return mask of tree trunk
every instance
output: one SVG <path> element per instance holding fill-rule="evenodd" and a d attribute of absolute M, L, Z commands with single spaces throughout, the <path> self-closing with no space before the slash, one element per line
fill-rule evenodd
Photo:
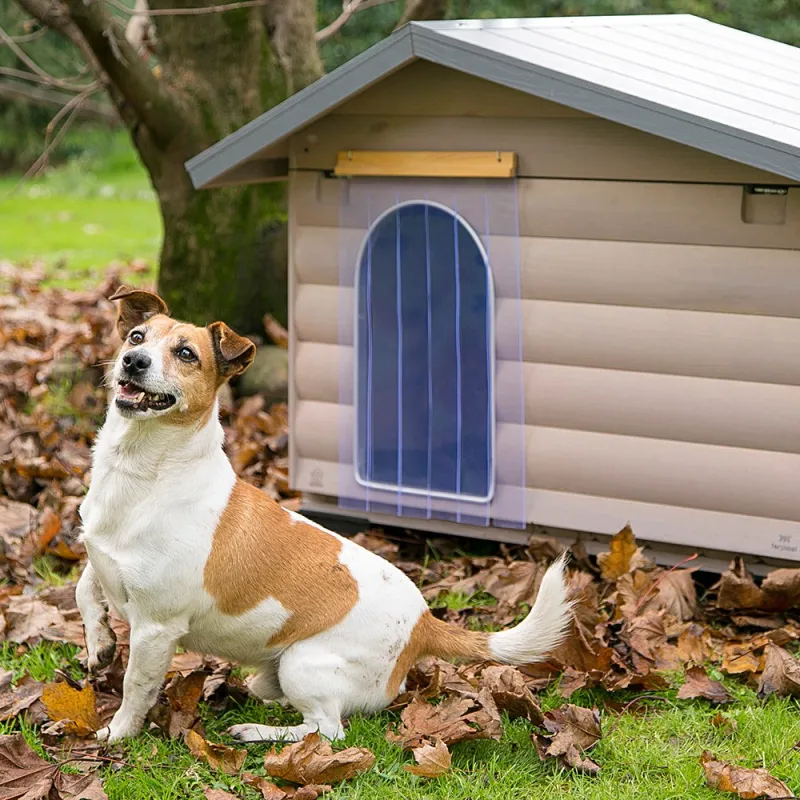
<path fill-rule="evenodd" d="M 177 178 L 174 185 L 159 192 L 164 228 L 164 242 L 161 255 L 158 288 L 174 316 L 203 325 L 220 318 L 241 333 L 263 333 L 263 317 L 268 311 L 285 325 L 287 321 L 287 244 L 284 188 L 282 184 L 239 186 L 196 191 L 188 183 L 181 160 L 167 168 Z"/>

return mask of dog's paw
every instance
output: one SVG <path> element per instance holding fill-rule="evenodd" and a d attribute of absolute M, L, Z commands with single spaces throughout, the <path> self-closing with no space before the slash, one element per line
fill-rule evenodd
<path fill-rule="evenodd" d="M 275 741 L 275 738 L 266 738 L 263 731 L 274 730 L 266 726 L 255 724 L 238 724 L 228 728 L 227 733 L 233 738 L 240 742 L 254 742 Z"/>
<path fill-rule="evenodd" d="M 98 642 L 94 653 L 90 654 L 87 660 L 87 667 L 89 674 L 93 677 L 110 665 L 113 660 L 116 650 L 116 635 L 111 627 L 104 627 L 98 637 Z"/>
<path fill-rule="evenodd" d="M 99 742 L 110 744 L 117 742 L 130 737 L 135 737 L 139 732 L 140 728 L 131 724 L 115 725 L 113 718 L 111 724 L 99 730 L 95 734 L 95 739 Z"/>

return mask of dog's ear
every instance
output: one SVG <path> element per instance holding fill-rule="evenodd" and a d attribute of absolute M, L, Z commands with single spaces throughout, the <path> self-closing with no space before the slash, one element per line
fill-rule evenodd
<path fill-rule="evenodd" d="M 256 352 L 256 348 L 253 342 L 246 338 L 237 334 L 224 323 L 219 321 L 211 323 L 208 327 L 210 333 L 221 379 L 228 379 L 245 371 L 252 363 Z"/>
<path fill-rule="evenodd" d="M 157 295 L 148 291 L 127 287 L 122 284 L 108 300 L 119 301 L 118 314 L 116 325 L 120 337 L 125 341 L 131 329 L 157 314 L 169 314 L 166 303 Z"/>

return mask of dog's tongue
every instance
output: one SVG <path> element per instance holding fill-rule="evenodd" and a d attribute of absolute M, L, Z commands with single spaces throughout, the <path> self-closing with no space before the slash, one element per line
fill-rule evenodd
<path fill-rule="evenodd" d="M 130 383 L 120 383 L 119 388 L 119 392 L 121 396 L 127 398 L 132 399 L 137 397 L 141 390 L 137 388 L 137 387 Z"/>

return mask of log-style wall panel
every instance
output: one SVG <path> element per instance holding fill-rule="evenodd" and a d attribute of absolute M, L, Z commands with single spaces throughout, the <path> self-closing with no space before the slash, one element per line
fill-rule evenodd
<path fill-rule="evenodd" d="M 337 151 L 356 150 L 434 150 L 441 149 L 470 151 L 492 149 L 517 152 L 519 161 L 518 174 L 522 176 L 603 180 L 702 182 L 747 182 L 792 183 L 788 179 L 596 117 L 478 117 L 426 116 L 416 113 L 397 115 L 379 113 L 346 115 L 337 112 L 326 116 L 294 135 L 290 142 L 291 166 L 297 169 L 330 170 L 335 167 Z"/>
<path fill-rule="evenodd" d="M 500 360 L 517 360 L 519 351 L 518 318 L 522 320 L 522 357 L 525 362 L 556 364 L 791 385 L 800 385 L 800 319 L 571 303 L 501 299 L 496 304 L 496 352 Z M 294 312 L 295 331 L 299 340 L 331 344 L 351 345 L 353 340 L 353 289 L 306 284 L 297 287 Z"/>
<path fill-rule="evenodd" d="M 800 259 L 797 253 L 789 250 L 534 237 L 520 237 L 517 245 L 506 237 L 493 236 L 488 239 L 489 255 L 508 248 L 519 247 L 519 284 L 516 274 L 494 274 L 496 295 L 501 298 L 520 296 L 524 299 L 638 306 L 779 316 L 800 316 Z M 340 253 L 356 254 L 367 231 L 334 227 L 298 226 L 294 233 L 293 265 L 298 282 L 328 285 L 340 285 Z"/>
<path fill-rule="evenodd" d="M 800 473 L 800 455 L 533 426 L 498 424 L 497 429 L 497 449 L 500 454 L 523 434 L 526 441 L 526 484 L 531 488 L 710 510 L 787 520 L 800 521 L 800 504 L 797 492 L 797 477 Z M 346 464 L 352 461 L 353 407 L 307 401 L 298 403 L 295 433 L 298 457 Z M 497 463 L 497 483 L 505 486 L 509 482 L 500 456 Z"/>
<path fill-rule="evenodd" d="M 800 387 L 543 364 L 522 364 L 522 386 L 519 364 L 500 360 L 496 367 L 496 393 L 498 422 L 520 420 L 520 403 L 524 405 L 524 422 L 532 425 L 794 453 L 800 454 Z M 354 398 L 353 348 L 302 341 L 297 347 L 294 376 L 298 399 L 350 405 Z"/>
<path fill-rule="evenodd" d="M 532 237 L 790 249 L 800 248 L 800 187 L 790 189 L 787 196 L 786 220 L 785 224 L 756 224 L 742 222 L 743 189 L 741 185 L 728 185 L 588 180 L 564 180 L 541 178 L 520 178 L 517 182 L 519 209 L 519 235 Z M 324 177 L 321 172 L 298 172 L 292 183 L 292 204 L 296 225 L 339 227 L 342 219 L 355 226 L 359 208 L 340 215 L 341 203 L 357 203 L 355 197 L 339 179 Z M 364 210 L 364 227 L 369 223 Z M 482 221 L 475 221 L 480 230 Z"/>
<path fill-rule="evenodd" d="M 746 552 L 753 555 L 795 560 L 800 558 L 800 523 L 791 521 L 658 504 L 539 489 L 526 489 L 527 520 L 531 523 L 569 530 L 613 535 L 620 529 L 620 520 L 628 521 L 641 540 L 690 547 L 696 550 L 729 553 Z M 314 493 L 314 503 L 318 508 L 330 503 L 331 510 L 336 509 L 342 471 L 338 464 L 310 459 L 299 459 L 292 477 L 292 488 Z M 516 543 L 515 534 L 507 529 L 471 528 L 458 522 L 426 521 L 426 526 L 441 533 L 460 534 Z M 381 513 L 358 511 L 355 516 L 367 516 L 378 524 L 386 524 L 389 520 Z M 320 493 L 320 483 L 324 484 L 325 492 Z M 321 494 L 332 496 L 324 499 Z"/>

